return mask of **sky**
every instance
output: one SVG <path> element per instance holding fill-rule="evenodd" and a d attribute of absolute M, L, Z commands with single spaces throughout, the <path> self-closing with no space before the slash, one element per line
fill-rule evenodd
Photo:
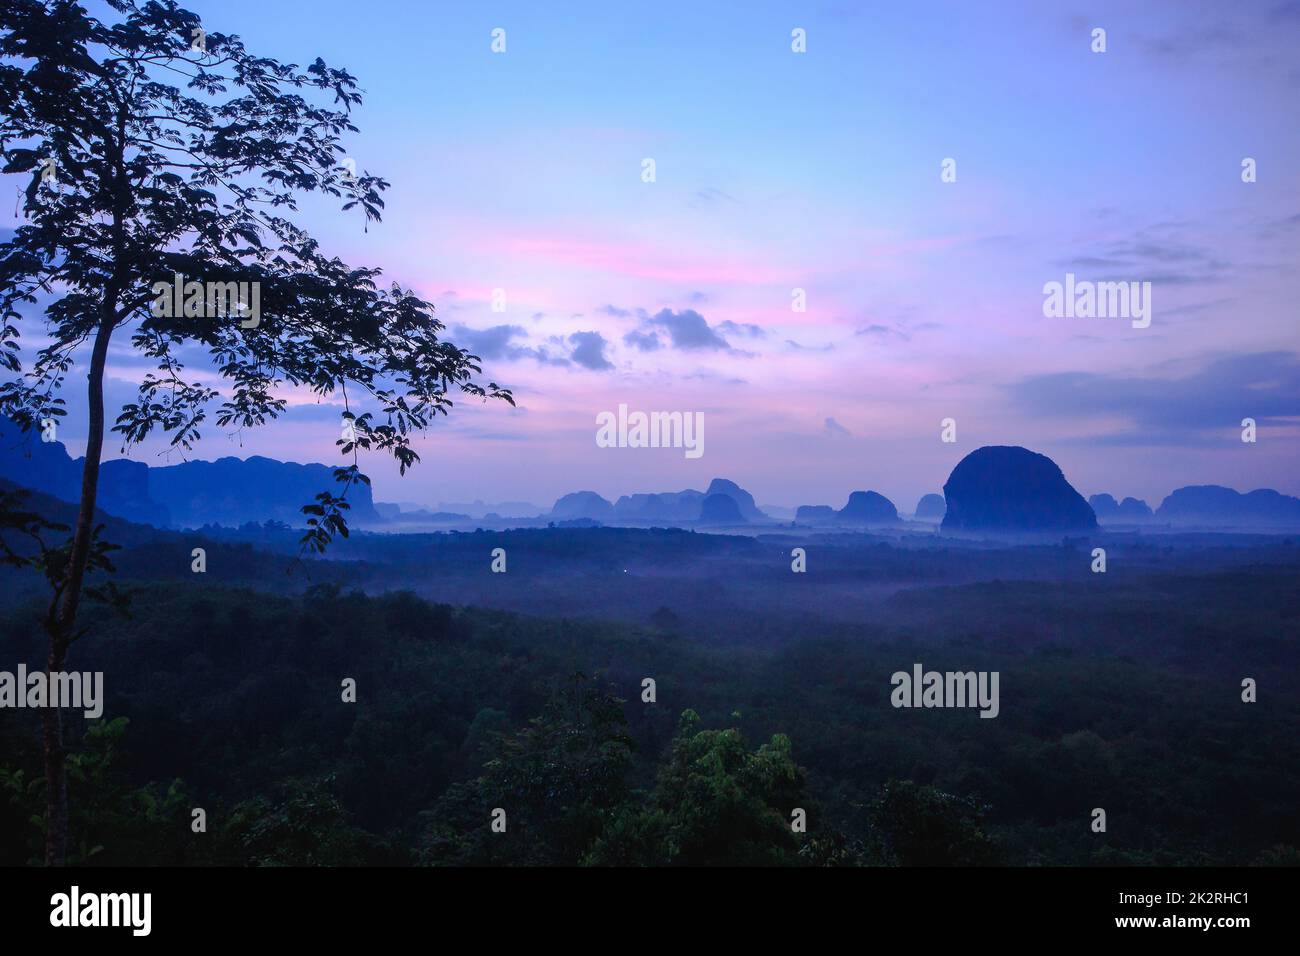
<path fill-rule="evenodd" d="M 190 0 L 210 30 L 238 33 L 251 51 L 303 64 L 318 56 L 357 75 L 366 95 L 348 146 L 359 167 L 389 180 L 383 223 L 370 225 L 321 201 L 304 202 L 299 221 L 346 262 L 373 266 L 433 302 L 451 340 L 483 357 L 484 376 L 512 389 L 519 404 L 463 402 L 415 443 L 423 462 L 404 477 L 379 455 L 363 461 L 378 500 L 411 502 L 528 500 L 547 506 L 567 491 L 592 490 L 605 496 L 706 487 L 712 477 L 732 478 L 766 505 L 843 504 L 852 490 L 879 490 L 908 512 L 922 493 L 938 492 L 960 457 L 985 444 L 1019 444 L 1052 457 L 1080 492 L 1144 497 L 1153 507 L 1176 486 L 1211 483 L 1300 494 L 1300 350 L 1296 292 L 1300 286 L 1300 2 L 938 3 L 494 3 Z M 298 393 L 281 423 L 231 437 L 209 422 L 193 457 L 262 454 L 295 461 L 335 461 L 339 407 Z M 705 452 L 596 446 L 596 416 L 625 404 L 632 410 L 703 413 Z M 1044 283 L 1080 280 L 1150 282 L 1151 320 L 1044 316 Z M 109 402 L 134 397 L 126 335 L 119 335 L 109 368 Z M 75 454 L 84 437 L 84 401 L 74 383 L 62 438 Z M 156 465 L 180 461 L 151 442 L 130 455 Z M 1258 422 L 1258 441 L 1240 441 L 1244 417 Z M 956 443 L 940 441 L 943 419 L 956 420 Z M 1256 181 L 1243 183 L 1242 161 L 1255 160 Z M 505 30 L 505 52 L 492 52 L 493 30 Z M 1106 52 L 1093 52 L 1095 28 L 1105 29 Z M 806 53 L 792 50 L 793 30 L 804 30 Z"/>

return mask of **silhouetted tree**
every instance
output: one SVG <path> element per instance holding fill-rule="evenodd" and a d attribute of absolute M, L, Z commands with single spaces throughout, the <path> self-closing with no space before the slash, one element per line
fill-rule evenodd
<path fill-rule="evenodd" d="M 66 413 L 59 390 L 86 345 L 88 433 L 78 515 L 47 615 L 49 672 L 63 670 L 77 624 L 85 576 L 96 558 L 94 515 L 105 427 L 103 376 L 114 333 L 129 331 L 131 348 L 158 367 L 141 378 L 136 400 L 124 406 L 112 427 L 129 447 L 159 429 L 175 447 L 191 449 L 214 402 L 218 426 L 238 430 L 265 424 L 286 410 L 281 386 L 301 387 L 319 396 L 340 393 L 351 430 L 337 444 L 352 464 L 336 471 L 342 493 L 323 492 L 303 510 L 310 517 L 302 546 L 318 551 L 346 529 L 347 488 L 368 480 L 358 467 L 357 450 L 378 449 L 395 456 L 403 472 L 418 460 L 409 439 L 452 405 L 453 392 L 512 400 L 496 383 L 478 384 L 476 357 L 441 339 L 431 305 L 399 287 L 379 288 L 379 269 L 352 266 L 322 252 L 314 238 L 288 218 L 303 194 L 320 192 L 377 221 L 387 183 L 346 160 L 340 136 L 356 131 L 349 113 L 362 100 L 354 77 L 317 59 L 305 68 L 250 54 L 237 36 L 203 31 L 198 16 L 169 1 L 105 0 L 116 22 L 99 19 L 71 0 L 7 0 L 0 13 L 0 155 L 5 173 L 24 177 L 24 223 L 0 249 L 0 364 L 18 376 L 0 388 L 0 409 L 26 430 Z M 51 707 L 44 712 L 43 742 L 47 798 L 45 859 L 53 865 L 66 859 L 67 788 L 60 713 Z M 25 308 L 44 311 L 46 343 L 24 370 L 18 326 Z M 229 387 L 225 393 L 184 372 L 195 359 L 212 364 Z M 176 276 L 192 285 L 171 309 L 153 307 Z M 234 308 L 230 283 L 246 283 L 242 308 Z M 376 411 L 353 411 L 359 396 Z"/>

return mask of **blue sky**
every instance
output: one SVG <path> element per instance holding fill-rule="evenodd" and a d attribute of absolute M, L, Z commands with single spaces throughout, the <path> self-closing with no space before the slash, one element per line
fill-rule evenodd
<path fill-rule="evenodd" d="M 579 487 L 607 495 L 705 486 L 712 476 L 732 477 L 766 503 L 842 503 L 852 489 L 878 489 L 908 511 L 921 493 L 938 490 L 958 458 L 982 444 L 1022 444 L 1055 458 L 1079 490 L 1159 499 L 1179 484 L 1214 483 L 1299 493 L 1300 358 L 1297 353 L 1296 265 L 1300 242 L 1300 2 L 816 4 L 790 3 L 521 4 L 193 1 L 209 29 L 239 33 L 252 51 L 302 63 L 318 55 L 358 76 L 367 94 L 351 156 L 392 183 L 384 222 L 368 230 L 319 201 L 304 203 L 302 220 L 328 248 L 356 264 L 375 264 L 435 302 L 453 340 L 480 351 L 487 375 L 515 390 L 520 408 L 461 406 L 417 446 L 427 461 L 404 479 L 379 459 L 368 463 L 380 500 L 530 499 L 542 504 Z M 299 396 L 284 423 L 234 439 L 209 426 L 198 452 L 332 461 L 338 409 Z M 668 449 L 597 449 L 594 416 L 619 406 L 705 413 L 707 452 L 696 461 Z M 1121 319 L 1045 319 L 1042 286 L 1065 276 L 1153 283 L 1152 327 L 1137 330 Z M 120 350 L 109 396 L 125 400 L 132 371 Z M 1260 421 L 1259 442 L 1243 446 L 1238 422 L 1248 415 Z M 957 419 L 958 444 L 940 443 L 940 420 Z M 1242 158 L 1257 160 L 1258 181 L 1241 182 Z M 806 30 L 807 53 L 791 52 L 793 28 Z M 791 311 L 791 289 L 806 290 L 807 312 Z M 492 29 L 506 30 L 506 53 L 490 51 Z M 1106 29 L 1107 52 L 1090 51 L 1095 27 Z M 956 182 L 940 181 L 943 159 L 956 159 Z M 641 181 L 643 159 L 656 161 L 656 181 Z M 506 311 L 491 310 L 492 290 L 506 291 Z M 75 448 L 81 427 L 74 417 L 63 436 Z M 155 446 L 132 454 L 156 464 Z"/>

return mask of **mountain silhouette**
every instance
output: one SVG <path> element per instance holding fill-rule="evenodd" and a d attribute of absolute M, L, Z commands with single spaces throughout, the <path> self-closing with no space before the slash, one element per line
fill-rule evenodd
<path fill-rule="evenodd" d="M 944 498 L 938 494 L 931 493 L 923 496 L 918 502 L 913 517 L 920 519 L 943 519 L 947 507 Z"/>
<path fill-rule="evenodd" d="M 827 505 L 802 505 L 797 508 L 795 518 L 797 522 L 813 524 L 878 525 L 897 524 L 900 520 L 896 508 L 889 499 L 873 491 L 853 491 L 843 508 L 837 510 Z"/>
<path fill-rule="evenodd" d="M 209 524 L 232 526 L 275 519 L 299 527 L 305 523 L 300 507 L 313 501 L 318 492 L 341 493 L 342 485 L 334 480 L 333 467 L 321 464 L 300 464 L 256 456 L 244 460 L 228 456 L 214 461 L 194 461 L 154 468 L 133 460 L 113 459 L 102 462 L 96 507 L 116 517 L 157 527 L 198 527 Z M 15 424 L 5 419 L 0 425 L 0 476 L 20 485 L 73 503 L 80 499 L 83 459 L 72 459 L 61 442 L 42 442 L 38 432 L 22 433 Z M 361 524 L 383 520 L 374 509 L 369 485 L 356 484 L 348 491 L 348 520 Z"/>
<path fill-rule="evenodd" d="M 866 524 L 891 524 L 899 522 L 897 510 L 890 500 L 874 491 L 855 491 L 850 494 L 847 504 L 837 514 L 837 518 L 843 523 Z"/>
<path fill-rule="evenodd" d="M 238 525 L 249 521 L 262 522 L 273 518 L 299 527 L 305 521 L 300 509 L 322 491 L 340 494 L 343 486 L 334 479 L 332 465 L 285 462 L 260 456 L 245 458 L 225 457 L 212 461 L 191 461 L 172 466 L 149 469 L 148 478 L 151 495 L 170 509 L 173 525 L 180 527 L 198 527 L 204 524 Z M 363 524 L 383 520 L 374 509 L 370 486 L 358 482 L 347 491 L 348 521 Z"/>
<path fill-rule="evenodd" d="M 826 505 L 804 505 L 797 508 L 795 518 L 796 522 L 815 523 L 830 523 L 836 521 L 836 512 L 833 507 Z"/>
<path fill-rule="evenodd" d="M 1097 494 L 1089 497 L 1088 501 L 1099 521 L 1136 522 L 1149 520 L 1153 517 L 1153 513 L 1145 501 L 1131 497 L 1126 497 L 1119 503 L 1110 494 Z"/>
<path fill-rule="evenodd" d="M 1087 502 L 1068 482 L 1058 466 L 1048 457 L 1017 446 L 984 446 L 970 453 L 957 464 L 944 486 L 947 510 L 941 526 L 944 531 L 1087 531 L 1097 529 L 1096 516 Z"/>
<path fill-rule="evenodd" d="M 699 515 L 704 493 L 693 489 L 687 489 L 680 492 L 644 493 L 621 496 L 614 504 L 614 519 L 636 523 L 671 522 L 693 522 Z"/>
<path fill-rule="evenodd" d="M 756 505 L 753 496 L 731 480 L 722 478 L 715 478 L 711 482 L 706 492 L 707 496 L 718 495 L 724 495 L 731 498 L 736 502 L 740 514 L 748 521 L 763 520 L 767 517 Z"/>
<path fill-rule="evenodd" d="M 756 507 L 753 496 L 729 479 L 714 478 L 707 492 L 688 489 L 679 492 L 643 493 L 622 496 L 614 503 L 612 517 L 616 520 L 637 523 L 692 523 L 700 517 L 703 502 L 706 497 L 719 494 L 734 500 L 741 516 L 748 520 L 762 520 L 767 517 Z"/>
<path fill-rule="evenodd" d="M 732 525 L 746 524 L 747 520 L 744 516 L 737 501 L 728 494 L 708 494 L 702 502 L 699 520 L 701 524 Z"/>
<path fill-rule="evenodd" d="M 72 459 L 61 441 L 43 442 L 38 429 L 23 433 L 17 424 L 6 418 L 0 418 L 0 476 L 20 486 L 44 493 L 67 502 L 78 502 L 80 498 L 84 458 Z M 167 528 L 171 518 L 168 508 L 150 495 L 149 468 L 144 463 L 123 459 L 102 461 L 97 494 L 97 508 L 128 521 Z"/>
<path fill-rule="evenodd" d="M 608 520 L 613 514 L 613 504 L 596 493 L 591 491 L 580 491 L 564 495 L 555 502 L 550 515 L 558 520 L 590 519 L 600 521 Z"/>
<path fill-rule="evenodd" d="M 1260 489 L 1244 494 L 1223 486 L 1203 485 L 1178 488 L 1166 497 L 1156 512 L 1156 518 L 1170 523 L 1230 526 L 1300 526 L 1300 498 L 1284 495 L 1272 489 Z"/>

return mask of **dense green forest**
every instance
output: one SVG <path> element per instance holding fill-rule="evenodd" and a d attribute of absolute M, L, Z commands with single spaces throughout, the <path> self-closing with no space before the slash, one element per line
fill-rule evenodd
<path fill-rule="evenodd" d="M 69 725 L 84 736 L 71 769 L 73 847 L 80 862 L 107 864 L 1013 864 L 1121 864 L 1296 863 L 1300 844 L 1300 664 L 1293 639 L 1300 582 L 1294 567 L 1271 565 L 1152 576 L 1103 588 L 1095 581 L 997 580 L 899 590 L 859 624 L 809 623 L 783 641 L 714 640 L 690 598 L 640 621 L 532 615 L 430 602 L 408 591 L 366 592 L 327 582 L 274 594 L 195 575 L 164 582 L 125 579 L 129 613 L 96 612 L 92 633 L 75 645 L 75 668 L 105 672 L 105 719 Z M 5 710 L 0 722 L 0 864 L 23 864 L 40 858 L 41 786 L 36 720 L 29 711 Z M 1001 715 L 985 721 L 974 710 L 899 710 L 889 706 L 890 674 L 915 662 L 934 668 L 998 670 L 1002 676 Z M 7 659 L 40 663 L 40 602 L 34 597 L 10 606 L 0 623 Z M 1238 686 L 1243 675 L 1259 680 L 1260 700 L 1243 704 Z M 1097 806 L 1107 810 L 1108 832 L 1092 833 L 1089 814 Z M 192 809 L 206 811 L 207 832 L 192 833 Z M 707 550 L 748 547 L 695 536 Z M 505 833 L 490 827 L 496 808 L 506 811 Z M 346 678 L 356 680 L 356 702 L 342 700 Z M 644 679 L 655 680 L 655 702 L 643 700 Z M 794 832 L 792 813 L 806 813 L 806 832 Z"/>

